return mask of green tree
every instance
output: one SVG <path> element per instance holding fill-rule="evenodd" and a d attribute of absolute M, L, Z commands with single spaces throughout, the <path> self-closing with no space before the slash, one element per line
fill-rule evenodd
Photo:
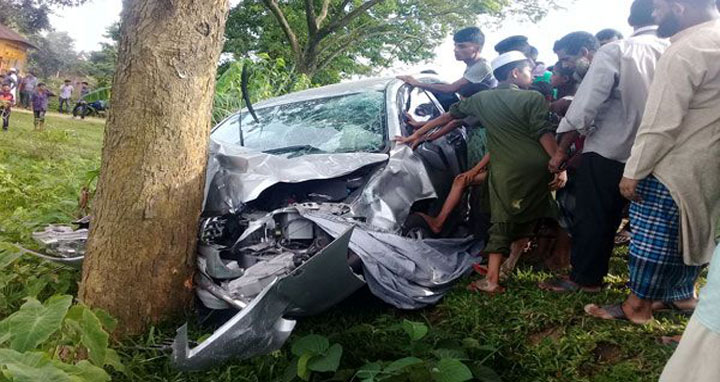
<path fill-rule="evenodd" d="M 119 23 L 113 23 L 107 30 L 103 36 L 110 42 L 100 42 L 101 47 L 100 50 L 91 52 L 87 58 L 87 73 L 96 79 L 98 87 L 110 86 L 115 69 L 118 56 L 118 51 L 117 47 L 119 40 Z"/>
<path fill-rule="evenodd" d="M 67 32 L 50 32 L 44 37 L 40 36 L 36 36 L 30 39 L 39 49 L 32 50 L 29 56 L 30 67 L 36 69 L 36 73 L 41 79 L 68 73 L 81 71 L 84 64 L 75 50 L 74 41 Z"/>
<path fill-rule="evenodd" d="M 30 35 L 41 31 L 50 30 L 51 28 L 48 16 L 52 13 L 52 7 L 78 6 L 86 2 L 88 0 L 0 0 L 0 23 L 13 28 L 24 34 Z"/>
<path fill-rule="evenodd" d="M 293 65 L 296 72 L 306 75 L 316 84 L 336 83 L 343 76 L 369 73 L 372 69 L 389 67 L 397 60 L 408 63 L 426 60 L 432 57 L 434 48 L 455 29 L 477 23 L 478 15 L 501 17 L 511 14 L 537 20 L 558 5 L 558 0 L 454 0 L 242 0 L 231 12 L 227 23 L 225 52 L 233 53 L 237 57 L 259 52 L 267 53 L 274 58 L 282 58 Z"/>

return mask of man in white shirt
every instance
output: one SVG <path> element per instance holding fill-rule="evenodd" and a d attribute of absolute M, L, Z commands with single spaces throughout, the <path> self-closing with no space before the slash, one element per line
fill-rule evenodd
<path fill-rule="evenodd" d="M 561 122 L 557 132 L 563 134 L 559 149 L 550 163 L 551 171 L 560 171 L 568 158 L 568 150 L 579 134 L 586 137 L 580 166 L 577 171 L 575 187 L 576 204 L 571 231 L 572 235 L 571 274 L 569 280 L 561 279 L 540 285 L 545 289 L 561 292 L 580 289 L 591 291 L 599 290 L 608 271 L 609 262 L 614 246 L 615 233 L 620 224 L 623 210 L 628 203 L 620 193 L 618 186 L 641 120 L 657 61 L 669 45 L 668 41 L 657 37 L 657 28 L 654 24 L 652 0 L 634 0 L 628 22 L 636 31 L 630 38 L 606 44 L 593 55 L 592 63 L 579 88 L 565 118 Z"/>
<path fill-rule="evenodd" d="M 71 81 L 68 79 L 66 79 L 60 89 L 59 102 L 59 107 L 58 111 L 61 113 L 68 112 L 70 111 L 70 99 L 72 98 L 72 94 L 75 88 L 71 85 Z M 62 107 L 65 106 L 65 108 Z"/>

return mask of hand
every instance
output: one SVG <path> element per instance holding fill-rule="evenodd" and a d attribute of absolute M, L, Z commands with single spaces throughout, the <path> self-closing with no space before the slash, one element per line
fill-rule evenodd
<path fill-rule="evenodd" d="M 561 172 L 557 173 L 554 174 L 554 179 L 549 184 L 551 191 L 556 191 L 563 188 L 566 184 L 568 179 L 566 170 Z"/>
<path fill-rule="evenodd" d="M 419 144 L 420 138 L 413 135 L 407 136 L 409 137 L 395 136 L 392 140 L 397 143 L 410 146 L 414 150 L 417 145 Z"/>
<path fill-rule="evenodd" d="M 637 194 L 637 187 L 639 183 L 639 180 L 630 179 L 625 177 L 623 177 L 619 185 L 620 191 L 623 196 L 627 199 L 631 201 L 638 202 L 642 201 L 641 197 Z"/>
<path fill-rule="evenodd" d="M 410 113 L 406 112 L 404 113 L 406 120 L 407 118 L 407 124 L 412 127 L 416 129 L 421 127 L 424 126 L 425 122 L 416 121 L 412 116 Z"/>
<path fill-rule="evenodd" d="M 429 140 L 429 139 L 425 137 L 421 137 L 416 139 L 411 143 L 410 144 L 411 148 L 413 151 L 416 150 L 419 145 Z"/>
<path fill-rule="evenodd" d="M 551 173 L 558 173 L 564 171 L 568 157 L 567 153 L 565 151 L 558 149 L 552 157 L 549 163 L 548 168 Z"/>
<path fill-rule="evenodd" d="M 400 75 L 402 76 L 397 76 L 396 78 L 403 81 L 412 86 L 418 86 L 419 82 L 414 77 L 406 75 Z"/>

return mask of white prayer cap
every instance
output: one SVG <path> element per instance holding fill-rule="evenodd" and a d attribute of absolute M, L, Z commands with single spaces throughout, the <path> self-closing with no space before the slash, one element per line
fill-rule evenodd
<path fill-rule="evenodd" d="M 522 52 L 516 51 L 511 51 L 500 55 L 492 61 L 492 67 L 493 71 L 506 65 L 511 63 L 529 60 Z"/>
<path fill-rule="evenodd" d="M 9 71 L 10 72 L 17 72 L 16 68 L 12 67 L 14 68 L 10 68 Z"/>

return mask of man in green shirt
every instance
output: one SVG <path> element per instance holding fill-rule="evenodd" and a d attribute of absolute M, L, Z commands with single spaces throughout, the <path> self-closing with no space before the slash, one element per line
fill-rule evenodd
<path fill-rule="evenodd" d="M 514 241 L 531 236 L 537 219 L 557 217 L 556 206 L 551 190 L 564 186 L 564 174 L 552 175 L 547 168 L 547 162 L 558 148 L 548 119 L 549 111 L 547 102 L 540 93 L 526 90 L 532 85 L 531 63 L 521 52 L 513 51 L 502 55 L 493 61 L 494 76 L 501 82 L 497 89 L 479 93 L 454 105 L 449 112 L 430 122 L 421 129 L 420 134 L 446 124 L 454 119 L 474 117 L 486 128 L 488 153 L 482 163 L 489 161 L 489 183 L 491 218 L 490 238 L 484 252 L 489 255 L 488 277 L 473 284 L 475 290 L 491 293 L 502 292 L 503 288 L 499 285 L 500 269 L 504 257 L 509 255 L 511 245 Z M 397 142 L 405 143 L 409 138 L 397 137 Z"/>

